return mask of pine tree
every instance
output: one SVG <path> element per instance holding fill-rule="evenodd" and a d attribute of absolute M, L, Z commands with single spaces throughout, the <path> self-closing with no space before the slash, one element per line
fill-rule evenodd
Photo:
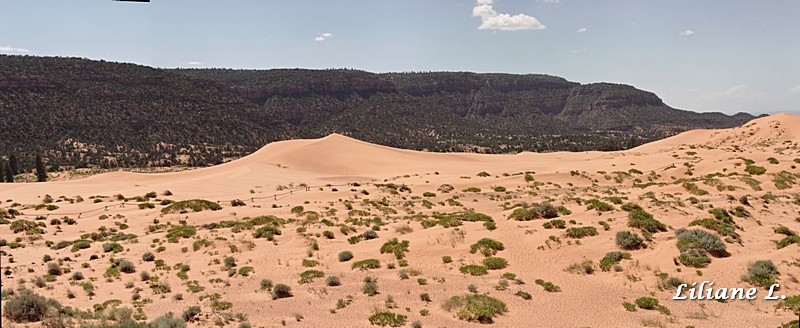
<path fill-rule="evenodd" d="M 35 163 L 37 180 L 39 182 L 45 182 L 48 178 L 47 174 L 43 160 L 41 156 L 37 154 L 36 157 Z"/>
<path fill-rule="evenodd" d="M 2 168 L 2 170 L 4 173 L 4 181 L 9 183 L 13 183 L 14 181 L 14 174 L 10 164 L 10 162 L 5 162 Z"/>
<path fill-rule="evenodd" d="M 9 157 L 9 162 L 11 171 L 13 175 L 15 175 L 19 174 L 18 160 L 15 155 L 11 154 Z"/>

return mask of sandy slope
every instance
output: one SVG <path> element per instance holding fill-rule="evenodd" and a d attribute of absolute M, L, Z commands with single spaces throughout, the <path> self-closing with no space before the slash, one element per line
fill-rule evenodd
<path fill-rule="evenodd" d="M 24 248 L 3 247 L 2 268 L 11 267 L 12 275 L 3 278 L 3 288 L 16 286 L 18 279 L 26 279 L 25 286 L 81 310 L 114 298 L 131 308 L 133 290 L 123 286 L 130 281 L 149 302 L 141 306 L 149 320 L 169 311 L 179 314 L 191 305 L 199 304 L 203 310 L 200 321 L 189 325 L 213 326 L 215 320 L 241 312 L 256 326 L 299 326 L 366 327 L 370 313 L 386 307 L 386 297 L 391 295 L 398 307 L 390 310 L 421 322 L 424 327 L 479 326 L 456 319 L 440 305 L 450 296 L 467 294 L 468 284 L 507 303 L 509 312 L 494 319 L 497 327 L 640 327 L 646 325 L 670 327 L 774 327 L 791 319 L 791 313 L 774 309 L 775 301 L 742 302 L 672 301 L 673 289 L 658 290 L 657 271 L 688 281 L 712 280 L 720 286 L 748 287 L 740 278 L 754 260 L 769 259 L 778 265 L 783 292 L 788 296 L 800 293 L 800 245 L 776 249 L 774 227 L 781 225 L 800 232 L 800 206 L 792 202 L 800 187 L 776 188 L 773 172 L 800 173 L 794 160 L 800 157 L 800 117 L 783 114 L 762 118 L 735 129 L 692 131 L 627 151 L 499 155 L 425 153 L 378 146 L 335 134 L 318 140 L 294 140 L 270 144 L 250 156 L 218 166 L 184 172 L 153 174 L 115 172 L 77 180 L 35 184 L 0 184 L 0 207 L 21 210 L 16 220 L 45 216 L 46 233 L 39 238 L 12 233 L 8 225 L 0 225 L 0 237 L 10 242 L 21 236 Z M 672 259 L 678 255 L 673 230 L 687 225 L 696 218 L 709 217 L 710 207 L 733 209 L 742 195 L 749 195 L 751 217 L 735 218 L 743 242 L 727 244 L 731 257 L 717 258 L 705 269 L 676 266 Z M 577 203 L 576 199 L 602 198 L 617 196 L 643 206 L 671 229 L 655 235 L 648 249 L 631 251 L 634 260 L 622 260 L 622 271 L 581 275 L 565 272 L 565 267 L 588 258 L 596 263 L 608 252 L 616 250 L 614 234 L 627 229 L 627 213 L 618 208 L 602 214 Z M 600 235 L 577 240 L 564 236 L 564 231 L 543 229 L 544 220 L 522 221 L 506 220 L 514 204 L 548 202 L 567 207 L 573 213 L 562 217 L 571 226 L 595 226 Z M 74 240 L 103 226 L 113 228 L 117 222 L 128 224 L 124 232 L 138 234 L 137 241 L 122 241 L 125 250 L 119 254 L 103 253 L 101 241 L 77 252 L 47 249 L 44 241 Z M 161 199 L 181 200 L 198 198 L 221 202 L 222 210 L 162 215 L 157 200 L 155 209 L 139 209 L 135 200 L 117 201 L 112 195 L 139 196 L 155 190 Z M 506 249 L 497 255 L 508 259 L 510 267 L 477 278 L 459 273 L 460 264 L 480 263 L 483 256 L 469 253 L 469 246 L 485 236 L 505 243 Z M 296 221 L 283 225 L 275 243 L 253 238 L 251 230 L 204 229 L 203 224 L 268 214 Z M 89 297 L 79 286 L 70 285 L 69 273 L 40 289 L 28 281 L 45 273 L 44 254 L 57 258 L 71 257 L 62 265 L 95 280 L 96 296 Z M 464 222 L 459 228 L 423 228 L 413 214 L 450 213 L 468 209 L 491 215 L 498 228 L 490 232 L 479 222 Z M 109 279 L 103 278 L 111 257 L 131 259 L 139 272 L 148 270 L 171 285 L 171 294 L 155 294 L 137 273 Z M 410 241 L 409 267 L 422 273 L 404 281 L 386 264 L 399 262 L 391 255 L 378 252 L 383 243 L 393 237 Z M 350 245 L 347 239 L 366 230 L 355 213 L 349 214 L 344 201 L 381 219 L 380 238 Z M 173 270 L 154 270 L 154 263 L 142 261 L 141 255 L 150 250 L 169 265 L 189 263 L 188 280 L 195 280 L 206 289 L 192 294 Z M 326 276 L 340 276 L 343 286 L 326 288 L 324 277 L 307 284 L 298 284 L 302 259 L 317 259 Z M 147 233 L 154 219 L 177 226 L 182 219 L 198 228 L 196 237 L 165 243 L 165 229 Z M 626 312 L 621 303 L 652 295 L 672 311 L 670 315 L 644 310 Z M 340 263 L 336 255 L 345 249 L 354 252 L 355 259 L 380 258 L 383 268 L 365 271 L 351 269 L 352 261 Z M 258 287 L 261 278 L 291 285 L 295 297 L 274 300 Z M 252 266 L 255 271 L 246 277 L 237 274 L 230 278 L 218 260 L 233 255 L 241 267 Z M 743 157 L 767 168 L 767 174 L 751 177 L 761 184 L 752 188 L 745 180 Z M 45 194 L 66 199 L 82 196 L 83 202 L 56 201 L 57 210 L 23 208 L 41 203 Z M 494 290 L 503 272 L 515 272 L 525 285 L 511 283 L 506 291 Z M 365 276 L 377 277 L 380 294 L 370 298 L 360 291 Z M 214 312 L 205 296 L 217 293 L 234 307 Z M 548 293 L 533 282 L 540 278 L 560 286 L 562 292 Z M 708 195 L 692 196 L 679 179 L 692 181 Z M 50 218 L 77 217 L 77 225 L 50 226 Z M 337 300 L 352 295 L 353 303 L 333 314 Z M 192 243 L 202 238 L 214 241 L 214 246 L 192 250 Z M 411 192 L 394 192 L 381 183 L 409 186 Z M 292 214 L 289 209 L 300 205 L 319 214 Z M 384 200 L 396 213 L 364 200 Z M 530 302 L 514 295 L 520 289 L 534 295 Z M 444 183 L 456 187 L 450 194 L 436 191 Z M 338 225 L 345 224 L 357 230 L 344 236 Z M 414 232 L 402 234 L 394 229 L 408 224 Z M 241 199 L 248 205 L 233 208 L 231 199 Z M 318 236 L 324 230 L 334 231 L 335 239 Z M 420 300 L 420 293 L 430 293 L 431 303 Z M 523 172 L 531 172 L 536 181 L 525 181 Z M 444 255 L 453 257 L 453 264 L 441 263 Z M 611 226 L 607 232 L 598 223 L 601 219 Z M 481 188 L 479 193 L 461 191 L 469 187 Z M 423 206 L 422 198 L 433 202 L 430 209 Z M 312 251 L 310 241 L 318 242 L 319 251 Z M 427 278 L 427 285 L 418 285 L 417 278 Z M 336 225 L 329 227 L 321 223 L 324 218 Z M 761 199 L 768 192 L 778 199 Z M 303 234 L 296 231 L 302 224 L 307 228 Z M 423 197 L 423 192 L 433 192 L 437 196 Z M 67 289 L 78 297 L 67 299 Z M 715 172 L 721 176 L 699 179 Z M 101 213 L 113 217 L 99 221 Z M 90 196 L 102 196 L 97 204 Z M 102 259 L 88 260 L 93 253 Z M 506 192 L 492 190 L 502 185 Z M 770 156 L 780 163 L 769 164 Z M 172 299 L 179 292 L 183 300 Z"/>

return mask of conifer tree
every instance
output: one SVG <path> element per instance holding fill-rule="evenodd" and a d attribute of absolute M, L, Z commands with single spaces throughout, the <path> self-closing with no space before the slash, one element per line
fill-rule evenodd
<path fill-rule="evenodd" d="M 4 178 L 4 182 L 13 183 L 14 181 L 14 174 L 10 164 L 10 162 L 5 162 L 3 165 L 2 169 Z"/>
<path fill-rule="evenodd" d="M 10 154 L 12 155 L 9 155 L 9 163 L 12 174 L 15 175 L 19 174 L 18 160 L 16 156 L 14 154 Z"/>
<path fill-rule="evenodd" d="M 35 163 L 37 180 L 39 182 L 45 182 L 48 178 L 47 174 L 43 160 L 41 156 L 37 154 L 36 157 Z"/>

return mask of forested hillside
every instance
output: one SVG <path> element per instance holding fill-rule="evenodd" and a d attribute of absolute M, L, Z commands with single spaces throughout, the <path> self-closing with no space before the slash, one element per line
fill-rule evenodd
<path fill-rule="evenodd" d="M 657 95 L 625 85 L 603 83 L 584 85 L 548 75 L 482 74 L 459 72 L 377 74 L 354 70 L 302 70 L 157 69 L 139 65 L 71 58 L 0 55 L 0 161 L 15 154 L 21 171 L 30 172 L 35 155 L 40 153 L 51 171 L 63 167 L 132 167 L 184 165 L 204 166 L 243 156 L 270 142 L 294 138 L 317 138 L 336 132 L 374 143 L 417 150 L 498 153 L 523 151 L 588 150 L 624 149 L 693 128 L 720 128 L 741 125 L 754 117 L 748 114 L 699 113 L 668 108 Z"/>

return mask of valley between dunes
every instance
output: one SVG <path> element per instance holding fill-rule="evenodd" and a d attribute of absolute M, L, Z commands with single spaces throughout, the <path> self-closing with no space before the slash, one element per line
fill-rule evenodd
<path fill-rule="evenodd" d="M 403 327 L 418 321 L 424 327 L 777 327 L 798 317 L 789 310 L 777 308 L 779 301 L 763 301 L 767 291 L 761 286 L 756 301 L 673 301 L 674 282 L 714 281 L 716 287 L 754 287 L 741 279 L 756 260 L 771 260 L 777 268 L 781 295 L 800 296 L 800 236 L 792 244 L 790 232 L 800 232 L 800 117 L 781 113 L 726 130 L 695 130 L 625 151 L 499 155 L 418 152 L 375 145 L 334 134 L 321 139 L 275 142 L 244 158 L 216 166 L 183 172 L 150 174 L 113 172 L 70 181 L 0 184 L 0 214 L 7 217 L 0 226 L 2 289 L 23 287 L 79 310 L 92 312 L 92 318 L 61 314 L 58 319 L 75 326 L 118 320 L 114 308 L 130 307 L 135 318 L 148 322 L 171 311 L 177 318 L 192 305 L 202 310 L 188 323 L 188 327 L 238 326 L 245 321 L 256 327 L 369 327 L 372 314 L 386 311 L 406 317 Z M 711 256 L 705 268 L 680 264 L 675 230 L 682 228 L 703 230 L 722 239 L 729 256 Z M 458 319 L 459 310 L 442 307 L 452 297 L 478 294 L 494 297 L 506 304 L 506 312 L 493 317 L 491 324 Z M 621 250 L 616 241 L 617 232 L 630 231 L 640 236 L 649 234 L 629 224 L 631 202 L 665 225 L 665 231 L 653 231 L 642 249 Z M 507 260 L 507 267 L 476 275 L 461 272 L 462 266 L 482 265 L 485 256 L 469 248 L 484 237 L 505 245 L 494 256 Z M 643 297 L 656 297 L 663 310 L 627 309 L 622 305 Z M 263 280 L 290 286 L 292 297 L 274 299 Z M 204 199 L 222 208 L 175 209 L 175 202 Z M 631 254 L 602 271 L 600 260 L 612 250 Z M 393 238 L 408 242 L 407 251 L 381 253 L 382 246 Z M 25 326 L 9 318 L 6 306 L 12 296 L 4 295 L 3 327 Z M 363 292 L 366 277 L 376 278 L 377 294 L 371 297 Z M 120 272 L 113 259 L 126 259 L 136 267 L 130 273 Z M 353 269 L 354 262 L 378 259 L 380 268 Z M 548 206 L 559 209 L 558 217 L 542 218 Z M 60 262 L 60 275 L 48 275 L 49 266 Z M 564 228 L 542 226 L 555 219 L 563 220 Z M 357 238 L 373 228 L 378 238 Z M 351 251 L 354 258 L 340 262 L 342 251 Z M 339 277 L 340 286 L 328 286 L 331 276 Z M 589 226 L 597 232 L 574 236 Z M 546 292 L 547 281 L 561 290 Z M 706 218 L 706 227 L 690 223 Z M 780 249 L 777 242 L 787 238 L 790 242 Z M 157 261 L 142 259 L 150 251 Z M 151 276 L 143 282 L 142 271 Z"/>

